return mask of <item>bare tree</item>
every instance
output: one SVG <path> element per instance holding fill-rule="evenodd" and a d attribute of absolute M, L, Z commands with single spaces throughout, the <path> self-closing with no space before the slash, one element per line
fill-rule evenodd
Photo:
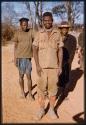
<path fill-rule="evenodd" d="M 2 16 L 1 14 L 2 18 L 1 17 L 3 23 L 4 22 L 8 22 L 9 24 L 13 24 L 14 20 L 16 20 L 17 16 L 17 14 L 14 9 L 14 5 L 13 4 L 9 2 L 5 2 L 5 4 L 3 1 L 1 6 L 2 12 Z M 4 3 L 4 4 L 3 5 L 3 3 Z"/>
<path fill-rule="evenodd" d="M 30 7 L 30 2 L 24 2 L 26 6 L 29 13 L 29 18 L 31 23 L 32 21 L 32 29 L 34 26 L 34 21 L 32 16 L 31 5 Z"/>
<path fill-rule="evenodd" d="M 34 1 L 35 9 L 35 24 L 37 24 L 36 22 L 38 19 L 38 23 L 39 27 L 42 27 L 42 1 L 39 2 L 39 1 L 35 2 Z"/>
<path fill-rule="evenodd" d="M 52 8 L 53 15 L 54 13 L 57 17 L 58 16 L 63 20 L 65 15 L 64 15 L 66 10 L 64 6 L 64 4 L 60 5 L 59 5 Z"/>
<path fill-rule="evenodd" d="M 38 20 L 38 24 L 39 22 L 39 8 L 38 10 L 39 6 L 39 1 L 35 2 L 34 1 L 35 9 L 35 27 L 37 23 L 37 18 Z"/>
<path fill-rule="evenodd" d="M 32 21 L 33 29 L 34 27 L 37 28 L 37 23 L 40 28 L 42 25 L 42 1 L 35 1 L 33 2 L 34 8 L 35 9 L 32 8 L 31 3 L 32 2 L 23 2 L 26 6 L 29 13 L 29 15 L 30 17 L 29 16 L 31 23 Z M 32 15 L 32 13 L 33 13 L 33 14 Z"/>
<path fill-rule="evenodd" d="M 76 17 L 77 19 L 80 15 L 81 10 L 80 9 L 80 2 L 79 1 L 77 2 L 73 2 L 67 1 L 66 3 L 65 1 L 65 6 L 68 18 L 69 23 L 72 25 L 74 24 Z"/>
<path fill-rule="evenodd" d="M 59 4 L 56 6 L 52 8 L 52 10 L 53 14 L 54 14 L 61 17 L 62 21 L 63 20 L 65 15 L 66 15 L 68 21 L 73 27 L 74 22 L 75 24 L 75 19 L 78 19 L 80 15 L 82 10 L 81 9 L 82 6 L 80 5 L 83 4 L 79 1 L 75 2 L 67 1 L 65 2 L 63 2 L 62 5 L 59 5 Z"/>
<path fill-rule="evenodd" d="M 43 4 L 41 0 L 40 3 L 40 27 L 42 27 L 42 16 L 43 8 Z"/>

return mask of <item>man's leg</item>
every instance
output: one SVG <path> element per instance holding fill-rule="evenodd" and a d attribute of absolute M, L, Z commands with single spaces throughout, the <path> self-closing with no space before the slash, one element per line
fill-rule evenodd
<path fill-rule="evenodd" d="M 21 90 L 21 97 L 24 98 L 25 98 L 24 87 L 24 74 L 21 74 L 19 71 L 19 82 Z"/>
<path fill-rule="evenodd" d="M 32 96 L 32 89 L 31 91 L 32 87 L 32 83 L 31 76 L 32 75 L 26 74 L 27 78 L 27 84 L 29 93 L 27 97 L 31 100 L 34 100 Z"/>
<path fill-rule="evenodd" d="M 83 61 L 84 63 L 83 59 L 83 55 L 81 53 L 80 58 L 80 69 L 83 70 L 84 68 L 84 66 Z"/>
<path fill-rule="evenodd" d="M 45 113 L 45 108 L 44 110 L 45 106 L 45 98 L 44 97 L 40 95 L 39 97 L 38 95 L 38 99 L 39 109 L 36 115 L 35 120 L 39 120 L 43 117 Z"/>
<path fill-rule="evenodd" d="M 62 68 L 62 72 L 59 77 L 58 86 L 59 87 L 58 90 L 60 92 L 59 97 L 64 91 L 65 86 L 66 84 L 66 80 L 67 82 L 66 77 L 67 77 L 66 74 L 69 75 L 65 72 L 67 72 L 66 69 L 65 64 Z"/>
<path fill-rule="evenodd" d="M 29 94 L 31 94 L 32 83 L 31 76 L 28 74 L 26 74 L 27 78 L 27 83 Z"/>
<path fill-rule="evenodd" d="M 54 107 L 56 99 L 57 90 L 58 88 L 57 89 L 58 75 L 58 69 L 49 69 L 48 76 L 48 86 L 49 98 L 50 104 L 50 108 L 48 112 L 48 113 L 52 119 L 57 119 L 57 117 L 54 110 Z"/>
<path fill-rule="evenodd" d="M 53 118 L 53 120 L 56 119 L 57 119 L 57 117 L 54 110 L 55 100 L 56 102 L 56 96 L 50 96 L 49 100 L 50 102 L 50 107 L 48 113 L 52 120 Z"/>
<path fill-rule="evenodd" d="M 56 100 L 56 96 L 50 96 L 50 100 L 49 98 L 50 102 L 50 107 L 54 109 L 55 102 Z"/>
<path fill-rule="evenodd" d="M 38 95 L 38 102 L 40 106 L 40 108 L 44 108 L 45 106 L 45 101 L 44 97 L 40 95 L 39 97 Z"/>
<path fill-rule="evenodd" d="M 65 74 L 66 79 L 66 83 L 65 90 L 66 94 L 69 90 L 71 85 L 72 78 L 71 80 L 72 77 L 71 74 L 71 64 L 73 63 L 68 63 L 65 68 L 66 76 Z"/>
<path fill-rule="evenodd" d="M 38 82 L 37 86 L 38 90 L 37 88 L 38 97 L 39 111 L 38 111 L 35 119 L 38 120 L 39 120 L 43 117 L 45 113 L 45 108 L 44 110 L 45 106 L 45 94 L 47 82 L 47 76 L 45 71 L 47 70 L 44 70 L 44 73 L 41 74 L 41 77 L 38 78 Z"/>

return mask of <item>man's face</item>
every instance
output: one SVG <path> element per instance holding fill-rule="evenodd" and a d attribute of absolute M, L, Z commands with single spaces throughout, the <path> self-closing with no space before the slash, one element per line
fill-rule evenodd
<path fill-rule="evenodd" d="M 28 22 L 26 21 L 22 21 L 22 23 L 20 25 L 23 31 L 26 31 L 28 26 Z"/>
<path fill-rule="evenodd" d="M 50 29 L 52 27 L 52 23 L 53 23 L 52 17 L 48 16 L 45 16 L 43 19 L 43 23 L 45 28 L 48 29 Z"/>
<path fill-rule="evenodd" d="M 68 33 L 69 29 L 70 28 L 64 28 L 66 27 L 62 28 L 61 27 L 61 31 L 62 35 L 66 35 Z"/>

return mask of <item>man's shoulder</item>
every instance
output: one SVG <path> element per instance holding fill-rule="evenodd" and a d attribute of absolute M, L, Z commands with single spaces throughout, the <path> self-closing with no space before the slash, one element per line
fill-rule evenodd
<path fill-rule="evenodd" d="M 53 32 L 57 32 L 57 33 L 61 31 L 57 28 L 53 28 Z"/>
<path fill-rule="evenodd" d="M 74 35 L 70 34 L 68 34 L 68 37 L 72 40 L 76 40 L 76 37 Z"/>
<path fill-rule="evenodd" d="M 35 30 L 32 28 L 27 29 L 32 32 Z"/>
<path fill-rule="evenodd" d="M 20 29 L 16 29 L 15 32 L 16 33 L 20 32 Z"/>
<path fill-rule="evenodd" d="M 53 28 L 52 33 L 56 35 L 58 37 L 62 36 L 61 35 L 61 33 L 59 29 L 57 28 Z"/>
<path fill-rule="evenodd" d="M 43 29 L 39 29 L 41 30 L 35 31 L 35 35 L 38 36 L 42 35 L 45 31 Z"/>
<path fill-rule="evenodd" d="M 69 33 L 68 32 L 68 36 L 71 38 L 75 38 L 75 36 Z"/>
<path fill-rule="evenodd" d="M 38 33 L 44 33 L 45 31 L 42 27 L 39 31 L 38 29 Z"/>
<path fill-rule="evenodd" d="M 40 33 L 44 33 L 45 32 L 45 28 L 44 30 L 43 28 L 38 31 Z M 53 28 L 52 31 L 55 32 L 60 32 L 55 28 Z"/>
<path fill-rule="evenodd" d="M 18 27 L 15 31 L 15 34 L 18 35 L 23 31 L 19 28 Z"/>
<path fill-rule="evenodd" d="M 20 34 L 20 29 L 16 29 L 14 32 L 15 36 L 18 36 L 19 32 Z"/>

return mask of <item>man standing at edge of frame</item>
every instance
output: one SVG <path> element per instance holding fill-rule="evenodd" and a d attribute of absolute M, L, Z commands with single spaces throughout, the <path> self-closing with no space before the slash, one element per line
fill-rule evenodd
<path fill-rule="evenodd" d="M 33 54 L 32 53 L 32 44 L 34 36 L 33 35 L 33 30 L 29 28 L 28 27 L 28 23 L 29 19 L 25 18 L 22 18 L 19 20 L 20 24 L 20 28 L 15 34 L 13 40 L 15 42 L 14 47 L 14 62 L 17 67 L 19 71 L 19 83 L 21 90 L 21 98 L 25 98 L 24 85 L 24 74 L 26 74 L 27 79 L 27 83 L 29 94 L 27 96 L 28 99 L 32 101 L 33 99 L 34 101 L 31 90 L 32 86 L 31 74 L 32 68 L 31 59 Z"/>
<path fill-rule="evenodd" d="M 61 91 L 63 96 L 67 96 L 66 95 L 64 95 L 68 93 L 64 93 L 68 91 L 71 79 L 70 73 L 72 64 L 74 57 L 76 49 L 77 42 L 75 37 L 67 32 L 69 32 L 69 30 L 70 26 L 68 22 L 64 21 L 63 21 L 60 23 L 62 24 L 57 27 L 60 29 L 60 30 L 62 38 L 62 40 L 64 44 L 63 48 L 62 46 L 63 51 L 63 55 L 62 68 L 62 72 L 60 76 L 59 77 L 58 87 L 60 87 Z"/>

